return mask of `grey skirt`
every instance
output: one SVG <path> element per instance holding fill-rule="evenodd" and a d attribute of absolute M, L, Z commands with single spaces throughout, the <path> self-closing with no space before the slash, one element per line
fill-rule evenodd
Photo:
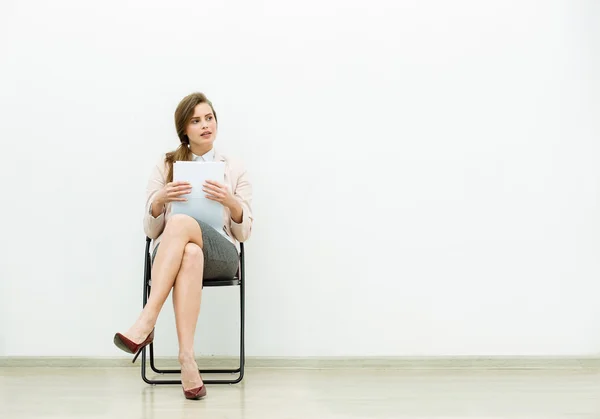
<path fill-rule="evenodd" d="M 222 235 L 208 224 L 197 220 L 200 226 L 202 233 L 203 245 L 204 267 L 203 279 L 232 278 L 236 275 L 239 265 L 239 256 L 235 245 L 229 241 Z M 160 242 L 155 248 L 152 255 L 152 264 L 158 249 Z"/>

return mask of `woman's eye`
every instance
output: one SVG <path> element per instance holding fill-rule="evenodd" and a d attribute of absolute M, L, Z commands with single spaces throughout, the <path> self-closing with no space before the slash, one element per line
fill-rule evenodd
<path fill-rule="evenodd" d="M 214 119 L 210 116 L 206 119 L 210 120 Z"/>

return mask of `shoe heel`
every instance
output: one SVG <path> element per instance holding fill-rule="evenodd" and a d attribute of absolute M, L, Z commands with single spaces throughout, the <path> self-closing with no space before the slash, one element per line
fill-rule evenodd
<path fill-rule="evenodd" d="M 135 355 L 132 361 L 134 363 L 144 348 L 148 345 L 153 343 L 154 337 L 154 328 L 151 332 L 143 342 L 139 344 L 133 342 L 126 337 L 119 333 L 115 334 L 114 341 L 115 345 L 126 352 L 130 353 Z"/>
<path fill-rule="evenodd" d="M 141 348 L 140 348 L 134 357 L 132 361 L 132 363 L 135 363 L 136 360 L 141 353 L 145 347 L 145 346 Z"/>

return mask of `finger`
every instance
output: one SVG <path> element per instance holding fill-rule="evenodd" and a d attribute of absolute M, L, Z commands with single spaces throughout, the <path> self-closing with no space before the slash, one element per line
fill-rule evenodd
<path fill-rule="evenodd" d="M 169 182 L 171 183 L 167 183 L 166 188 L 168 189 L 172 189 L 176 188 L 180 186 L 186 186 L 184 185 L 183 185 L 179 182 Z"/>
<path fill-rule="evenodd" d="M 205 198 L 215 201 L 220 202 L 221 200 L 220 198 L 213 195 L 210 195 L 208 194 L 204 196 L 207 197 Z"/>
<path fill-rule="evenodd" d="M 225 186 L 220 183 L 212 180 L 206 180 L 206 184 L 213 185 L 217 187 L 222 188 Z"/>
<path fill-rule="evenodd" d="M 216 200 L 220 201 L 224 199 L 224 196 L 217 194 L 211 193 L 207 193 L 205 196 L 207 197 L 214 198 L 214 200 Z"/>
<path fill-rule="evenodd" d="M 179 197 L 179 196 L 188 194 L 190 192 L 184 191 L 179 191 L 177 192 L 171 192 L 166 195 L 169 197 Z"/>
<path fill-rule="evenodd" d="M 203 186 L 203 191 L 208 193 L 221 194 L 222 192 L 219 188 L 212 186 L 205 186 L 204 188 Z"/>
<path fill-rule="evenodd" d="M 171 190 L 167 192 L 167 194 L 172 196 L 184 194 L 192 191 L 188 189 L 183 189 L 185 190 Z"/>
<path fill-rule="evenodd" d="M 171 191 L 179 191 L 190 190 L 191 192 L 191 186 L 187 186 L 183 185 L 184 186 L 179 186 L 171 188 Z"/>
<path fill-rule="evenodd" d="M 207 179 L 203 185 L 204 186 L 208 186 L 213 187 L 221 189 L 223 188 L 223 185 L 222 185 L 217 182 L 212 181 L 208 180 Z"/>
<path fill-rule="evenodd" d="M 175 182 L 171 182 L 167 185 L 173 186 L 177 186 L 186 185 L 191 186 L 189 182 L 185 181 L 173 181 Z"/>

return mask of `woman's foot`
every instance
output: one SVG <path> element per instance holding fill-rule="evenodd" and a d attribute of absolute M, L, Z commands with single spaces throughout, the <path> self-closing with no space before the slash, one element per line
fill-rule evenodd
<path fill-rule="evenodd" d="M 203 382 L 199 372 L 197 364 L 193 355 L 179 355 L 179 362 L 181 366 L 181 378 L 182 384 L 184 391 L 187 391 L 197 389 L 203 386 Z"/>
<path fill-rule="evenodd" d="M 134 324 L 124 335 L 130 340 L 138 344 L 144 341 L 149 335 L 152 331 L 154 327 L 154 323 L 140 316 Z"/>

